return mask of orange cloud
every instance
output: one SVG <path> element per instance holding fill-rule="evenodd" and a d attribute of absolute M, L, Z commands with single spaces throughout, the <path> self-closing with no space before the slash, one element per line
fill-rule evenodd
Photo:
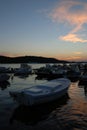
<path fill-rule="evenodd" d="M 67 57 L 66 60 L 78 60 L 82 58 L 81 56 L 70 56 L 72 57 Z"/>
<path fill-rule="evenodd" d="M 74 54 L 81 55 L 83 53 L 81 52 L 74 52 Z"/>
<path fill-rule="evenodd" d="M 87 40 L 85 40 L 81 38 L 80 38 L 75 34 L 69 34 L 65 36 L 61 36 L 59 37 L 61 40 L 68 41 L 76 43 L 77 42 L 83 42 L 81 43 L 87 42 Z"/>
<path fill-rule="evenodd" d="M 69 34 L 65 36 L 61 36 L 61 39 L 66 41 L 75 42 L 87 42 L 87 40 L 83 39 L 84 38 L 79 38 L 78 35 L 74 34 L 76 33 L 83 28 L 83 24 L 87 23 L 87 3 L 76 1 L 71 0 L 68 0 L 64 1 L 60 1 L 60 4 L 59 2 L 57 7 L 53 9 L 52 13 L 50 15 L 53 20 L 58 22 L 66 24 L 67 22 L 68 26 L 69 26 L 69 25 L 73 27 L 73 29 L 68 33 Z M 72 39 L 73 38 L 75 39 Z"/>

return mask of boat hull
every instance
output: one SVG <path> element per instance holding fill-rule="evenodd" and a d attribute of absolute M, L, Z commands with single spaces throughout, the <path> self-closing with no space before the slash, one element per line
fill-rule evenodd
<path fill-rule="evenodd" d="M 57 84 L 56 88 L 52 85 L 50 89 L 49 85 L 50 85 L 54 83 L 55 85 L 55 82 L 53 82 L 57 80 L 52 81 L 50 81 L 46 84 L 47 86 L 43 85 L 37 86 L 36 85 L 33 92 L 33 87 L 31 92 L 30 90 L 25 91 L 27 90 L 20 92 L 10 92 L 10 94 L 19 104 L 33 106 L 31 105 L 35 105 L 48 102 L 55 100 L 61 97 L 65 94 L 66 94 L 70 85 L 70 81 L 68 79 L 64 82 L 68 81 L 65 85 L 63 81 L 63 85 L 58 83 L 58 86 Z M 42 91 L 43 89 L 43 93 Z"/>

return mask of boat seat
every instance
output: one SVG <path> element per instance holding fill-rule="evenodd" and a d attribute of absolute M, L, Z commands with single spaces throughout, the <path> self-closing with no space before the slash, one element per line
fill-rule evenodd
<path fill-rule="evenodd" d="M 42 92 L 42 90 L 38 88 L 34 87 L 30 88 L 29 90 L 27 90 L 23 92 L 27 94 L 28 93 L 36 94 L 34 93 L 38 94 Z"/>

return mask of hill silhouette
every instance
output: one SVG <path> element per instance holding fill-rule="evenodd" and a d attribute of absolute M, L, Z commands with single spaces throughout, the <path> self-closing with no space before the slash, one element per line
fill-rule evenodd
<path fill-rule="evenodd" d="M 62 60 L 58 60 L 54 58 L 50 58 L 38 56 L 24 56 L 14 57 L 0 56 L 0 63 L 67 63 L 67 61 Z"/>

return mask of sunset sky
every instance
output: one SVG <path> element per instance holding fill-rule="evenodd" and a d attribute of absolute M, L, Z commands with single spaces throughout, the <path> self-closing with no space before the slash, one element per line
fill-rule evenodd
<path fill-rule="evenodd" d="M 87 0 L 0 0 L 0 55 L 11 56 L 9 57 L 22 56 L 37 56 L 50 57 L 62 60 L 77 61 L 87 61 Z"/>

